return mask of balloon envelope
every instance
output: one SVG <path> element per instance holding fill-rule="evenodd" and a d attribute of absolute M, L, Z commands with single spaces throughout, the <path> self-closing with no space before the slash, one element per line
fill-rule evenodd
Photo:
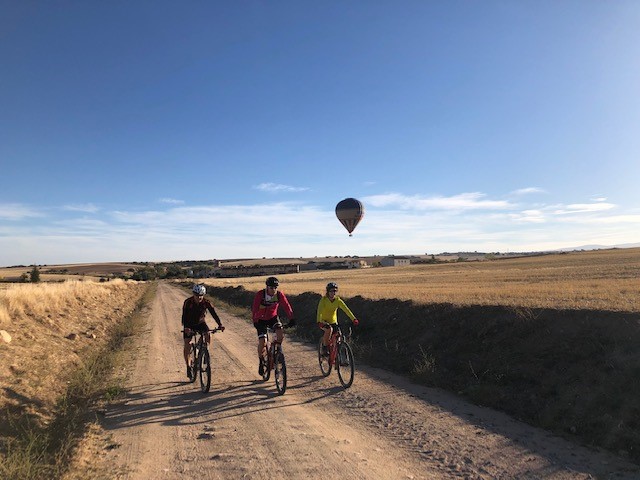
<path fill-rule="evenodd" d="M 337 203 L 335 211 L 338 219 L 350 234 L 350 236 L 364 215 L 364 207 L 361 202 L 354 198 L 347 198 Z"/>

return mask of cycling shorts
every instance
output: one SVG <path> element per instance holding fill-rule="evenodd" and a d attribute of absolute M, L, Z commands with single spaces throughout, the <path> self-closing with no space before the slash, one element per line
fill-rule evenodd
<path fill-rule="evenodd" d="M 282 324 L 278 316 L 276 316 L 269 320 L 261 320 L 254 324 L 257 331 L 258 338 L 262 338 L 267 336 L 267 329 L 270 328 L 274 329 L 278 329 L 282 328 Z"/>
<path fill-rule="evenodd" d="M 191 334 L 187 334 L 183 332 L 183 339 L 189 339 L 193 337 L 195 333 L 193 332 L 196 331 L 204 333 L 209 330 L 209 328 L 206 322 L 202 322 L 195 325 L 190 325 L 184 326 L 184 328 L 188 328 L 192 330 Z"/>
<path fill-rule="evenodd" d="M 318 323 L 319 326 L 322 330 L 331 329 L 331 334 L 337 332 L 339 326 L 338 323 L 332 324 L 330 324 L 326 322 L 322 322 Z"/>

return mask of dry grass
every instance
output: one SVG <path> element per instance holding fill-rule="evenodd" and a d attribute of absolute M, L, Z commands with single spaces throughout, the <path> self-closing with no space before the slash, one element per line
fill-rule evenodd
<path fill-rule="evenodd" d="M 0 290 L 0 327 L 13 324 L 12 319 L 22 319 L 27 317 L 42 318 L 55 318 L 61 319 L 69 312 L 102 302 L 119 291 L 129 288 L 124 280 L 117 279 L 109 282 L 98 283 L 74 280 L 69 280 L 62 283 L 12 284 Z"/>
<path fill-rule="evenodd" d="M 392 299 L 411 300 L 417 303 L 450 303 L 456 305 L 497 305 L 532 308 L 583 309 L 640 312 L 640 248 L 580 252 L 490 261 L 347 270 L 332 270 L 280 275 L 281 287 L 286 293 L 297 294 L 309 291 L 323 294 L 326 282 L 338 281 L 342 297 L 361 296 L 372 299 Z M 257 290 L 264 287 L 264 277 L 248 277 L 228 279 L 207 279 L 206 284 L 218 286 L 242 285 L 248 290 Z"/>
<path fill-rule="evenodd" d="M 82 350 L 104 341 L 111 326 L 131 312 L 146 288 L 142 283 L 118 280 L 101 283 L 81 281 L 70 281 L 62 283 L 16 284 L 0 291 L 0 329 L 6 330 L 12 337 L 11 343 L 0 342 L 0 393 L 0 409 L 12 405 L 36 416 L 47 415 L 47 411 L 64 387 L 60 382 L 61 375 L 82 363 Z M 75 334 L 74 340 L 68 338 L 70 334 Z"/>
<path fill-rule="evenodd" d="M 62 283 L 15 284 L 0 290 L 0 327 L 11 334 L 11 343 L 0 342 L 0 422 L 0 477 L 21 479 L 60 478 L 59 473 L 65 470 L 77 438 L 82 432 L 89 402 L 98 391 L 112 367 L 108 350 L 117 348 L 115 341 L 130 333 L 132 314 L 140 307 L 143 296 L 150 289 L 147 283 L 119 280 L 101 283 L 75 280 Z"/>

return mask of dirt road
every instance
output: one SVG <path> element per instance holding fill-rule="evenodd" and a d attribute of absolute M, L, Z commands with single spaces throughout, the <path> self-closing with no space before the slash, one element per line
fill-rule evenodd
<path fill-rule="evenodd" d="M 245 321 L 218 309 L 227 331 L 214 335 L 212 385 L 209 394 L 201 394 L 197 384 L 189 384 L 185 374 L 179 320 L 185 292 L 167 284 L 161 284 L 150 314 L 146 342 L 137 348 L 137 362 L 130 378 L 130 393 L 125 402 L 109 407 L 104 423 L 114 442 L 106 457 L 115 478 L 138 479 L 179 479 L 194 476 L 205 479 L 329 478 L 358 479 L 533 479 L 640 478 L 638 467 L 610 455 L 582 448 L 493 411 L 474 406 L 442 391 L 415 386 L 385 371 L 358 366 L 353 387 L 343 390 L 334 372 L 326 379 L 320 374 L 314 347 L 285 339 L 289 384 L 285 396 L 277 396 L 273 379 L 265 383 L 257 374 L 255 329 Z"/>

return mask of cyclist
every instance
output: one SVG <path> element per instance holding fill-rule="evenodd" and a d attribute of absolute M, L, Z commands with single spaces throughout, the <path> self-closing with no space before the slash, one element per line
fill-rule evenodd
<path fill-rule="evenodd" d="M 336 282 L 331 282 L 326 285 L 326 294 L 320 299 L 317 310 L 317 322 L 319 327 L 324 330 L 324 335 L 322 340 L 323 348 L 323 354 L 328 356 L 328 345 L 334 329 L 338 327 L 337 316 L 337 310 L 340 309 L 350 318 L 354 326 L 358 325 L 359 321 L 347 306 L 345 302 L 337 295 L 338 287 Z"/>
<path fill-rule="evenodd" d="M 281 306 L 285 311 L 289 319 L 288 327 L 295 326 L 295 321 L 293 311 L 291 306 L 287 298 L 284 293 L 278 290 L 279 282 L 277 278 L 272 276 L 266 279 L 266 287 L 256 293 L 252 307 L 252 317 L 254 325 L 257 331 L 258 339 L 259 375 L 264 374 L 264 366 L 262 361 L 266 344 L 267 328 L 270 327 L 275 329 L 276 333 L 276 340 L 281 343 L 283 339 L 283 326 L 278 317 L 278 310 Z"/>
<path fill-rule="evenodd" d="M 187 367 L 187 376 L 190 376 L 190 370 L 191 366 L 189 365 L 190 341 L 195 332 L 204 332 L 208 346 L 210 346 L 211 338 L 208 325 L 205 321 L 205 317 L 207 310 L 211 313 L 219 328 L 224 332 L 224 327 L 213 305 L 209 300 L 204 298 L 206 291 L 205 285 L 197 284 L 192 287 L 193 295 L 185 300 L 183 304 L 182 314 L 182 318 L 184 346 L 184 357 Z"/>

